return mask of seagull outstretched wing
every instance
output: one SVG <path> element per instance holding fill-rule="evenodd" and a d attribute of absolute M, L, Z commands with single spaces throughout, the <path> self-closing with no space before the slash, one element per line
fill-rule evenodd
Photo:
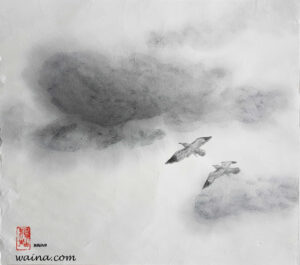
<path fill-rule="evenodd" d="M 207 137 L 200 137 L 193 141 L 190 145 L 192 148 L 197 149 L 207 142 L 213 137 L 209 136 Z"/>
<path fill-rule="evenodd" d="M 182 149 L 174 153 L 174 154 L 166 163 L 166 164 L 171 163 L 178 162 L 187 157 L 191 155 L 192 153 L 191 149 L 190 149 L 187 147 L 186 147 Z"/>
<path fill-rule="evenodd" d="M 209 175 L 203 187 L 203 189 L 207 187 L 213 183 L 217 178 L 221 177 L 224 173 L 222 168 L 220 169 L 219 169 L 213 172 L 209 173 Z"/>

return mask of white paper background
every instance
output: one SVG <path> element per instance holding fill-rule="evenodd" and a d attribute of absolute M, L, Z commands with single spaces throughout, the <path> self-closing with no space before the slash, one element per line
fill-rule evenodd
<path fill-rule="evenodd" d="M 2 264 L 15 264 L 15 235 L 16 225 L 30 225 L 33 243 L 48 243 L 48 248 L 37 248 L 21 254 L 76 254 L 78 264 L 181 264 L 232 265 L 236 264 L 263 265 L 298 264 L 298 186 L 299 165 L 298 96 L 298 30 L 296 1 L 264 0 L 260 1 L 34 1 L 3 0 L 0 9 L 0 51 L 3 59 L 0 72 L 7 76 L 7 82 L 1 90 L 1 125 L 3 132 L 2 223 Z M 158 127 L 167 135 L 151 144 L 130 146 L 125 140 L 101 150 L 89 146 L 74 152 L 63 152 L 46 149 L 37 144 L 33 136 L 35 130 L 57 118 L 57 111 L 41 106 L 39 98 L 24 79 L 24 71 L 30 67 L 31 56 L 37 46 L 63 51 L 93 50 L 117 60 L 133 53 L 147 54 L 168 62 L 172 59 L 185 65 L 201 64 L 208 69 L 221 66 L 230 75 L 220 83 L 220 88 L 231 87 L 226 97 L 214 86 L 215 96 L 223 107 L 214 112 L 206 112 L 202 120 L 176 128 L 167 124 L 162 116 L 133 122 L 128 128 L 130 134 L 135 126 Z M 194 203 L 213 164 L 230 159 L 238 161 L 242 174 L 221 180 L 204 193 L 217 201 L 206 206 L 214 212 L 219 206 L 230 213 L 224 217 L 206 220 L 198 216 L 194 209 Z M 284 101 L 283 105 L 271 100 L 269 113 L 262 118 L 249 123 L 239 120 L 239 110 L 230 105 L 230 98 L 239 94 L 242 86 L 265 93 L 276 90 Z M 198 136 L 214 136 L 204 147 L 208 155 L 202 158 L 192 157 L 174 165 L 163 164 L 179 147 L 177 142 L 190 142 Z M 148 39 L 152 31 L 163 35 L 164 46 L 151 46 Z M 233 196 L 241 192 L 250 199 L 256 210 L 250 210 Z M 192 33 L 183 34 L 185 24 L 192 28 Z M 248 115 L 257 115 L 255 110 Z"/>

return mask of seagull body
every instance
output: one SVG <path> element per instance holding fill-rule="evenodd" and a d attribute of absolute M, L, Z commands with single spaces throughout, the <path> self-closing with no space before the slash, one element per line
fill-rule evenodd
<path fill-rule="evenodd" d="M 171 163 L 178 162 L 182 160 L 187 157 L 188 157 L 192 154 L 200 156 L 204 156 L 205 155 L 205 151 L 199 148 L 201 147 L 201 146 L 211 139 L 211 136 L 207 137 L 202 137 L 198 138 L 190 144 L 186 143 L 180 143 L 184 148 L 174 153 L 174 154 L 166 163 L 166 164 Z"/>
<path fill-rule="evenodd" d="M 215 169 L 215 171 L 211 172 L 208 177 L 203 187 L 203 189 L 207 187 L 213 183 L 216 179 L 224 175 L 237 174 L 241 171 L 240 170 L 238 167 L 232 168 L 231 165 L 237 163 L 234 161 L 225 161 L 220 163 L 222 164 L 220 165 L 213 165 L 213 166 Z"/>

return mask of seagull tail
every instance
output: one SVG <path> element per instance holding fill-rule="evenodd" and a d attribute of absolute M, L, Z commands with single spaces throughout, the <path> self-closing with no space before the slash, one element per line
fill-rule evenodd
<path fill-rule="evenodd" d="M 168 164 L 173 163 L 178 161 L 177 157 L 174 155 L 164 164 Z"/>

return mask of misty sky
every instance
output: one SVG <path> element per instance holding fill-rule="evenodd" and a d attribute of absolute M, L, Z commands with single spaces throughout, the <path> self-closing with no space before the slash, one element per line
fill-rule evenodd
<path fill-rule="evenodd" d="M 299 155 L 298 118 L 298 29 L 296 1 L 260 0 L 141 1 L 63 0 L 29 1 L 3 0 L 0 9 L 0 53 L 1 57 L 0 74 L 6 76 L 6 83 L 1 87 L 0 108 L 1 133 L 3 138 L 1 191 L 3 264 L 14 263 L 16 226 L 31 226 L 33 243 L 48 243 L 48 248 L 34 249 L 27 254 L 75 254 L 79 264 L 145 264 L 266 265 L 297 264 L 298 239 L 298 159 Z M 192 156 L 178 163 L 165 165 L 166 161 L 180 148 L 179 142 L 191 142 L 199 136 L 213 136 L 203 147 L 207 154 L 202 157 Z M 213 165 L 226 160 L 236 160 L 241 171 L 238 175 L 222 177 L 202 192 L 202 187 Z"/>

